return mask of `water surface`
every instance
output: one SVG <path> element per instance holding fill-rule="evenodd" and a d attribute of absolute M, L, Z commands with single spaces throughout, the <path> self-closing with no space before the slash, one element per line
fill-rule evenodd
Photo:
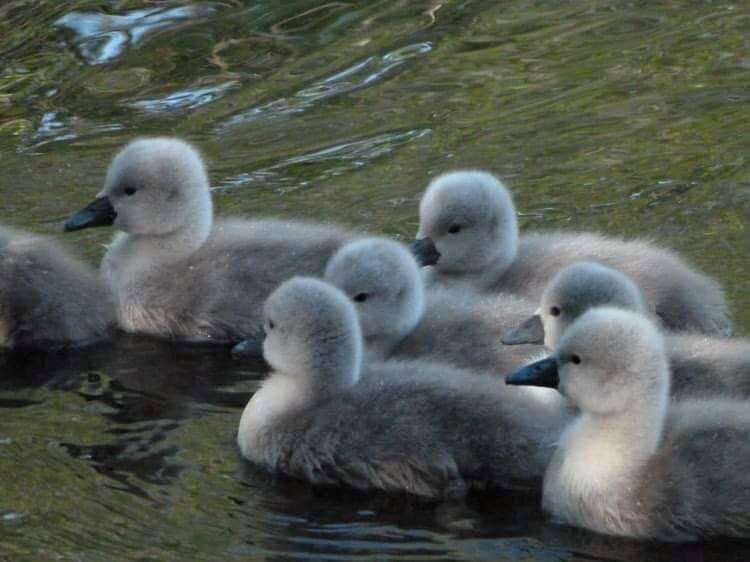
<path fill-rule="evenodd" d="M 219 214 L 292 216 L 341 222 L 405 238 L 415 234 L 417 198 L 431 176 L 453 168 L 475 166 L 493 170 L 514 189 L 524 228 L 598 229 L 614 235 L 648 236 L 683 253 L 691 262 L 716 275 L 726 287 L 740 333 L 750 334 L 750 292 L 746 287 L 750 245 L 746 221 L 750 213 L 750 8 L 744 2 L 579 2 L 406 0 L 372 1 L 37 1 L 11 0 L 0 4 L 0 212 L 3 223 L 60 237 L 70 249 L 97 263 L 112 232 L 99 228 L 61 237 L 61 221 L 99 191 L 109 158 L 119 146 L 138 135 L 175 134 L 195 142 L 207 157 Z M 213 560 L 217 559 L 412 560 L 747 560 L 750 546 L 728 542 L 704 546 L 662 546 L 608 539 L 554 525 L 541 514 L 533 497 L 474 498 L 457 504 L 424 505 L 399 498 L 363 498 L 321 493 L 253 471 L 240 463 L 232 442 L 241 410 L 263 377 L 263 365 L 229 360 L 226 350 L 170 345 L 141 338 L 124 338 L 112 346 L 49 356 L 8 356 L 0 359 L 0 560 Z"/>

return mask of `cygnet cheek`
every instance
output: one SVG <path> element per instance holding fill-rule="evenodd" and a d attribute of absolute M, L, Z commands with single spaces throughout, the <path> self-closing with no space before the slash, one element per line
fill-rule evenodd
<path fill-rule="evenodd" d="M 268 364 L 275 368 L 279 368 L 279 359 L 280 357 L 278 351 L 278 336 L 274 333 L 269 333 L 264 340 L 263 345 L 263 354 L 264 358 Z"/>
<path fill-rule="evenodd" d="M 556 321 L 545 314 L 542 318 L 544 333 L 544 345 L 548 350 L 553 351 L 558 341 L 558 333 L 559 327 Z"/>
<path fill-rule="evenodd" d="M 113 223 L 113 227 L 118 230 L 125 232 L 134 232 L 134 226 L 131 220 L 128 220 L 127 213 L 117 212 L 117 215 Z"/>
<path fill-rule="evenodd" d="M 571 384 L 571 378 L 567 368 L 562 366 L 558 366 L 558 372 L 559 380 L 557 389 L 559 393 L 569 399 L 574 399 L 575 390 L 573 384 Z"/>

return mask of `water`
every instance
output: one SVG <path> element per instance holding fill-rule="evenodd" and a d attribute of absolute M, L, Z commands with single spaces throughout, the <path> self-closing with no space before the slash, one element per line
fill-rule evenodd
<path fill-rule="evenodd" d="M 431 175 L 453 168 L 477 166 L 494 170 L 514 188 L 525 228 L 599 229 L 613 234 L 649 236 L 678 250 L 725 284 L 740 333 L 750 334 L 750 292 L 746 288 L 750 242 L 745 219 L 750 215 L 750 79 L 749 6 L 742 2 L 572 2 L 408 0 L 166 2 L 83 0 L 45 1 L 10 0 L 0 4 L 0 210 L 3 223 L 60 236 L 62 219 L 97 193 L 112 151 L 136 135 L 177 134 L 198 144 L 207 156 L 219 214 L 274 215 L 337 220 L 408 239 L 416 230 L 416 199 Z M 114 345 L 77 353 L 1 358 L 0 397 L 0 560 L 213 560 L 217 559 L 410 560 L 746 560 L 750 554 L 748 545 L 668 546 L 608 539 L 554 525 L 540 513 L 535 497 L 475 498 L 455 504 L 423 505 L 400 498 L 367 498 L 311 492 L 306 486 L 258 473 L 240 463 L 232 442 L 242 408 L 261 380 L 263 366 L 230 360 L 225 349 L 178 347 L 139 338 L 126 338 Z M 112 232 L 97 228 L 61 238 L 73 250 L 97 262 Z"/>

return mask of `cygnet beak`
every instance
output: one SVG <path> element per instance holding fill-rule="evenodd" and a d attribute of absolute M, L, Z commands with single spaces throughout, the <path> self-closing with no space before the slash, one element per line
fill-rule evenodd
<path fill-rule="evenodd" d="M 233 358 L 252 357 L 263 357 L 263 345 L 267 334 L 264 328 L 261 327 L 256 334 L 240 342 L 231 349 L 231 354 Z"/>
<path fill-rule="evenodd" d="M 533 344 L 543 344 L 545 336 L 544 327 L 540 316 L 536 314 L 529 318 L 517 327 L 506 332 L 501 339 L 502 343 L 506 345 Z"/>
<path fill-rule="evenodd" d="M 117 215 L 108 197 L 98 197 L 87 206 L 68 218 L 64 225 L 64 231 L 70 232 L 92 227 L 112 225 Z"/>
<path fill-rule="evenodd" d="M 428 237 L 425 238 L 417 239 L 412 242 L 410 246 L 410 249 L 416 260 L 421 267 L 436 265 L 441 255 L 437 249 L 433 241 Z"/>
<path fill-rule="evenodd" d="M 510 385 L 531 386 L 536 386 L 552 388 L 557 388 L 559 384 L 558 364 L 556 358 L 550 357 L 526 366 L 506 376 L 506 384 Z"/>

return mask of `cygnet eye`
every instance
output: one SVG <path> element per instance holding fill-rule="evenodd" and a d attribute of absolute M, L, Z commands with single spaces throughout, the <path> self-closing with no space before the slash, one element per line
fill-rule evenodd
<path fill-rule="evenodd" d="M 461 225 L 455 224 L 451 226 L 450 226 L 448 230 L 448 233 L 453 234 L 459 233 L 461 230 Z"/>
<path fill-rule="evenodd" d="M 572 363 L 577 365 L 581 363 L 581 358 L 580 356 L 576 354 L 572 354 L 570 357 L 570 360 Z"/>
<path fill-rule="evenodd" d="M 125 187 L 123 191 L 127 196 L 131 196 L 135 194 L 137 190 L 133 187 L 131 186 L 127 186 L 129 187 Z"/>
<path fill-rule="evenodd" d="M 559 316 L 561 313 L 561 309 L 556 306 L 552 306 L 549 311 L 550 315 L 555 316 Z"/>
<path fill-rule="evenodd" d="M 354 296 L 354 301 L 359 302 L 363 302 L 367 300 L 369 296 L 367 293 L 358 293 L 358 294 Z"/>
<path fill-rule="evenodd" d="M 268 321 L 268 326 L 269 330 L 273 330 L 275 328 L 275 324 L 270 318 Z"/>

